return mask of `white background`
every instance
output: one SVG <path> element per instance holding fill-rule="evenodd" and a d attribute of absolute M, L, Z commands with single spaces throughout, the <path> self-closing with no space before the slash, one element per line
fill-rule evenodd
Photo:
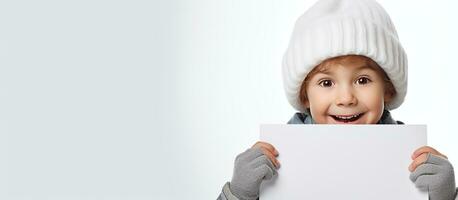
<path fill-rule="evenodd" d="M 296 20 L 314 1 L 237 0 L 213 1 L 209 0 L 117 1 L 90 0 L 74 1 L 14 1 L 0 0 L 0 199 L 216 199 L 224 183 L 231 179 L 234 157 L 257 141 L 260 123 L 286 123 L 295 112 L 287 102 L 282 89 L 281 59 Z M 394 118 L 409 124 L 428 124 L 429 144 L 448 156 L 454 165 L 458 167 L 457 127 L 455 122 L 458 98 L 456 87 L 458 31 L 458 3 L 451 0 L 425 1 L 382 0 L 382 4 L 391 16 L 409 58 L 409 85 L 406 100 L 400 108 L 392 112 Z"/>

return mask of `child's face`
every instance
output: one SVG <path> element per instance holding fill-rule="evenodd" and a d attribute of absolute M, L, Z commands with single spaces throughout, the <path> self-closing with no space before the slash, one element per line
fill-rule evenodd
<path fill-rule="evenodd" d="M 310 109 L 311 114 L 315 122 L 319 124 L 374 124 L 378 122 L 383 113 L 385 101 L 389 101 L 391 97 L 385 94 L 385 84 L 382 72 L 375 70 L 370 64 L 365 57 L 355 56 L 354 58 L 345 60 L 345 62 L 333 62 L 325 66 L 325 69 L 311 75 L 308 79 L 306 86 L 307 99 L 304 103 L 306 107 Z"/>

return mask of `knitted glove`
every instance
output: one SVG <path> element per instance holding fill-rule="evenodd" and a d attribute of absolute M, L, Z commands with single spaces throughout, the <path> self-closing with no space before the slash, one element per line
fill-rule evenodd
<path fill-rule="evenodd" d="M 428 153 L 427 160 L 422 164 L 417 167 L 415 171 L 410 174 L 411 181 L 415 183 L 416 187 L 424 191 L 428 191 L 429 195 L 429 200 L 454 200 L 455 196 L 455 180 L 453 167 L 447 159 Z"/>
<path fill-rule="evenodd" d="M 271 179 L 273 176 L 277 174 L 276 169 L 273 164 L 267 156 L 263 154 L 262 150 L 258 147 L 254 147 L 249 149 L 242 153 L 237 156 L 235 162 L 233 175 L 232 179 L 230 183 L 230 190 L 232 194 L 241 200 L 254 200 L 258 198 L 259 194 L 260 186 L 262 181 Z"/>

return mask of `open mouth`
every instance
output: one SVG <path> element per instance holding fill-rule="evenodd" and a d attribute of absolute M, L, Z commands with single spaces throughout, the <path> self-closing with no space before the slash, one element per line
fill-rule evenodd
<path fill-rule="evenodd" d="M 339 122 L 347 123 L 356 121 L 357 120 L 362 117 L 361 116 L 365 113 L 358 113 L 360 114 L 350 115 L 330 115 L 333 119 Z"/>

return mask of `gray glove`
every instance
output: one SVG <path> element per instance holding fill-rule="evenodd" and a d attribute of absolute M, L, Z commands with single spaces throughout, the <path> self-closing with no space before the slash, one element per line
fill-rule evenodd
<path fill-rule="evenodd" d="M 256 148 L 251 148 L 240 154 L 236 157 L 235 162 L 233 176 L 231 181 L 229 185 L 231 193 L 239 199 L 242 200 L 254 200 L 258 198 L 259 194 L 260 186 L 262 181 L 271 179 L 277 173 L 276 169 L 273 164 L 267 156 L 263 154 L 261 148 L 255 147 Z"/>
<path fill-rule="evenodd" d="M 454 200 L 456 195 L 455 186 L 455 180 L 453 167 L 448 160 L 438 156 L 429 153 L 425 162 L 417 167 L 415 171 L 410 174 L 411 181 L 415 183 L 416 187 L 423 191 L 428 191 L 429 195 L 429 200 Z"/>

